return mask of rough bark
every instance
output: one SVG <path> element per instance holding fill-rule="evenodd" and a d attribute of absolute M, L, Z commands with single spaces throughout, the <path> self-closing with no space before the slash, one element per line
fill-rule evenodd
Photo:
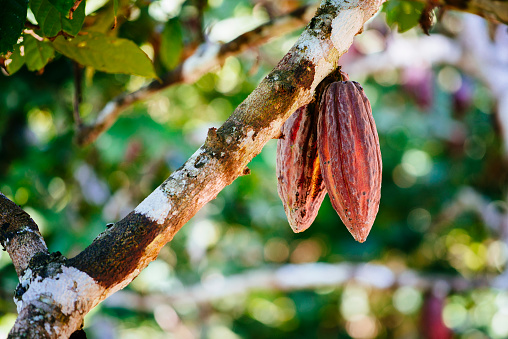
<path fill-rule="evenodd" d="M 8 253 L 15 267 L 18 277 L 22 277 L 32 258 L 37 254 L 47 254 L 47 247 L 39 231 L 37 224 L 31 219 L 29 215 L 25 212 L 17 205 L 11 201 L 4 195 L 0 191 L 0 244 Z"/>

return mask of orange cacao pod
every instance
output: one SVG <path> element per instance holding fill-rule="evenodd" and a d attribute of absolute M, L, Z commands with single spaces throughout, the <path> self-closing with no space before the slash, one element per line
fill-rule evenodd
<path fill-rule="evenodd" d="M 361 86 L 357 82 L 343 81 L 333 83 L 327 86 L 322 96 L 319 109 L 318 134 L 318 147 L 322 173 L 326 189 L 331 199 L 332 205 L 356 241 L 364 242 L 369 234 L 379 208 L 381 187 L 382 163 L 378 137 L 374 120 L 372 116 L 371 106 Z"/>
<path fill-rule="evenodd" d="M 316 216 L 326 193 L 321 173 L 317 149 L 317 112 L 314 113 L 313 106 L 306 105 L 298 108 L 284 124 L 282 128 L 282 138 L 278 140 L 276 168 L 278 183 L 278 192 L 283 204 L 290 225 L 295 233 L 301 232 L 309 228 Z"/>

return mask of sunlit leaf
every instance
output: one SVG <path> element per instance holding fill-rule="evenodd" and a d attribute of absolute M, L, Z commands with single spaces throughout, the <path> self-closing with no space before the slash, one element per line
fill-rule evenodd
<path fill-rule="evenodd" d="M 178 19 L 172 19 L 167 22 L 162 33 L 162 37 L 160 54 L 161 60 L 164 66 L 168 69 L 172 69 L 178 65 L 183 47 L 183 39 L 182 28 Z"/>
<path fill-rule="evenodd" d="M 156 75 L 151 61 L 145 53 L 135 44 L 130 40 L 113 37 L 109 37 L 103 34 L 90 32 L 89 34 L 79 36 L 71 40 L 68 40 L 61 36 L 57 37 L 53 43 L 54 48 L 59 52 L 83 65 L 92 67 L 98 70 L 109 73 L 122 73 L 154 78 Z"/>
<path fill-rule="evenodd" d="M 43 68 L 48 62 L 48 61 L 54 57 L 54 50 L 51 46 L 49 42 L 45 41 L 40 41 L 30 35 L 24 35 L 24 46 L 25 60 L 27 67 L 30 71 L 37 71 Z"/>
<path fill-rule="evenodd" d="M 89 17 L 89 19 L 94 19 L 88 22 L 86 27 L 84 30 L 91 32 L 95 32 L 106 33 L 111 30 L 114 25 L 115 21 L 115 7 L 114 3 L 108 3 L 105 7 L 95 13 L 93 17 Z"/>
<path fill-rule="evenodd" d="M 404 32 L 418 25 L 420 17 L 425 5 L 424 3 L 414 1 L 396 0 L 392 0 L 384 4 L 383 11 L 386 12 L 386 20 L 389 26 L 394 27 L 392 26 L 397 25 L 399 32 Z"/>
<path fill-rule="evenodd" d="M 9 51 L 11 51 L 21 34 L 26 18 L 28 2 L 27 0 L 0 0 L 0 54 L 3 54 Z"/>
<path fill-rule="evenodd" d="M 73 14 L 73 20 L 69 19 L 47 0 L 30 0 L 30 7 L 33 12 L 35 17 L 41 28 L 43 36 L 52 37 L 57 35 L 61 30 L 71 35 L 76 35 L 80 30 L 83 24 L 85 16 L 85 1 L 82 2 Z"/>

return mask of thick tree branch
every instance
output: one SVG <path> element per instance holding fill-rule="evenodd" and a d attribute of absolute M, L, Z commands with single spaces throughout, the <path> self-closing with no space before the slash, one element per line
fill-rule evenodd
<path fill-rule="evenodd" d="M 245 166 L 260 152 L 264 145 L 278 133 L 283 122 L 299 107 L 310 102 L 313 98 L 315 89 L 324 78 L 337 67 L 338 58 L 348 50 L 356 34 L 361 31 L 365 22 L 372 17 L 382 4 L 383 0 L 325 0 L 297 42 L 275 68 L 261 83 L 218 130 L 210 129 L 205 143 L 181 168 L 176 171 L 126 217 L 98 236 L 91 245 L 74 258 L 41 263 L 34 273 L 29 272 L 24 275 L 21 284 L 26 289 L 17 299 L 19 316 L 10 334 L 12 338 L 31 336 L 56 338 L 68 336 L 79 327 L 85 314 L 108 296 L 129 284 L 148 264 L 156 258 L 160 250 L 197 211 L 216 196 L 224 187 L 243 174 Z"/>
<path fill-rule="evenodd" d="M 0 244 L 8 253 L 15 267 L 18 277 L 23 275 L 31 259 L 38 253 L 48 253 L 46 245 L 37 225 L 26 212 L 0 192 Z"/>
<path fill-rule="evenodd" d="M 283 35 L 307 24 L 315 13 L 317 5 L 307 5 L 290 13 L 263 24 L 251 31 L 244 33 L 228 43 L 216 43 L 208 42 L 201 45 L 194 54 L 164 76 L 162 82 L 154 81 L 148 85 L 132 93 L 125 93 L 111 100 L 98 114 L 95 122 L 90 125 L 84 125 L 77 131 L 76 142 L 83 146 L 93 142 L 116 121 L 122 111 L 134 103 L 145 99 L 154 93 L 173 85 L 180 83 L 193 83 L 206 73 L 223 64 L 228 57 L 239 54 L 250 48 L 264 44 L 269 40 Z"/>

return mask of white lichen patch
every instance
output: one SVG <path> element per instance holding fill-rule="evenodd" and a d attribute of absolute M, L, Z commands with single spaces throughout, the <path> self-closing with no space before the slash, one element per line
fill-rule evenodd
<path fill-rule="evenodd" d="M 219 65 L 219 60 L 218 56 L 220 49 L 220 44 L 218 43 L 208 42 L 198 47 L 195 53 L 184 62 L 182 70 L 182 75 L 185 83 L 193 83 L 199 79 L 202 76 L 210 71 L 210 70 Z"/>
<path fill-rule="evenodd" d="M 44 327 L 47 332 L 48 333 L 52 333 L 53 331 L 53 330 L 50 324 L 46 323 L 45 322 Z M 54 332 L 58 335 L 60 335 L 60 332 L 58 328 L 54 328 Z"/>
<path fill-rule="evenodd" d="M 329 73 L 334 69 L 334 65 L 323 58 L 324 59 L 320 59 L 318 63 L 316 64 L 314 78 L 311 87 L 314 90 Z"/>
<path fill-rule="evenodd" d="M 18 234 L 29 232 L 36 234 L 38 236 L 40 236 L 39 232 L 35 231 L 28 226 L 24 226 L 24 227 L 16 231 L 17 235 Z"/>
<path fill-rule="evenodd" d="M 37 244 L 33 242 L 34 240 L 30 243 L 30 247 L 37 248 L 42 248 L 46 249 L 47 247 L 43 238 L 38 230 L 34 230 L 28 226 L 24 226 L 24 227 L 17 231 L 15 232 L 18 234 L 26 233 L 30 233 L 34 234 L 37 240 L 39 241 L 40 245 Z"/>
<path fill-rule="evenodd" d="M 85 313 L 89 311 L 98 300 L 104 289 L 85 273 L 75 268 L 62 266 L 62 272 L 53 277 L 45 279 L 38 277 L 30 283 L 27 290 L 22 296 L 21 300 L 16 300 L 18 314 L 26 306 L 35 301 L 43 302 L 57 306 L 61 310 L 64 315 L 69 316 L 74 312 Z M 24 281 L 30 279 L 32 273 L 27 269 L 21 283 L 23 285 Z"/>
<path fill-rule="evenodd" d="M 243 148 L 248 148 L 252 145 L 255 144 L 254 136 L 256 132 L 255 131 L 255 130 L 251 128 L 248 128 L 244 129 L 244 136 L 238 140 L 238 147 Z"/>
<path fill-rule="evenodd" d="M 25 289 L 27 288 L 29 284 L 32 279 L 32 270 L 29 268 L 27 268 L 24 273 L 20 280 L 20 285 Z"/>
<path fill-rule="evenodd" d="M 331 39 L 334 46 L 338 51 L 340 55 L 344 54 L 350 47 L 352 45 L 354 36 L 360 31 L 363 26 L 365 18 L 365 12 L 358 7 L 355 7 L 350 9 L 341 11 L 332 21 L 331 28 L 332 26 Z"/>
<path fill-rule="evenodd" d="M 163 224 L 168 215 L 172 208 L 170 200 L 160 187 L 158 187 L 146 198 L 136 207 L 134 211 L 139 214 L 143 215 L 150 219 L 150 220 L 159 224 Z"/>
<path fill-rule="evenodd" d="M 255 130 L 250 129 L 252 130 L 247 131 L 246 136 L 246 138 L 250 138 L 251 140 L 248 141 L 252 141 L 253 143 L 254 139 L 253 137 L 255 132 L 253 131 Z"/>
<path fill-rule="evenodd" d="M 189 182 L 192 186 L 192 182 L 191 178 L 195 178 L 203 171 L 200 169 L 209 163 L 210 159 L 206 154 L 204 148 L 200 147 L 187 161 L 184 166 L 180 169 L 174 172 L 170 177 L 163 185 L 165 193 L 170 196 L 177 196 L 181 194 L 185 189 L 189 187 Z"/>
<path fill-rule="evenodd" d="M 296 43 L 295 47 L 301 52 L 305 53 L 309 60 L 316 64 L 322 59 L 326 58 L 328 55 L 330 50 L 333 46 L 331 42 L 327 39 L 323 40 L 319 39 L 317 36 L 311 35 L 308 31 L 304 31 Z"/>

